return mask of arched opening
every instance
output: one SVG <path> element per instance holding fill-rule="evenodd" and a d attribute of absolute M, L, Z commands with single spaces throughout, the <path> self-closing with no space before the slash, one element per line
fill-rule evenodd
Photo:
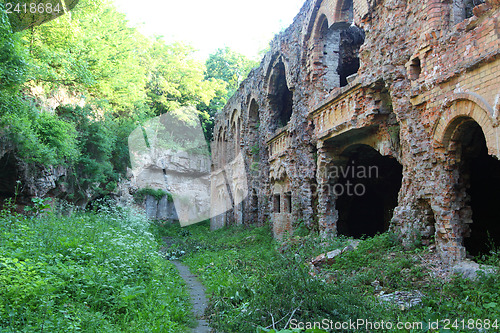
<path fill-rule="evenodd" d="M 220 153 L 221 158 L 222 166 L 226 165 L 227 161 L 227 150 L 228 146 L 227 135 L 227 130 L 228 129 L 224 128 L 222 133 L 221 148 L 221 155 Z"/>
<path fill-rule="evenodd" d="M 241 141 L 241 125 L 240 118 L 238 117 L 235 125 L 236 129 L 235 142 L 235 151 L 236 155 L 239 153 L 240 149 Z"/>
<path fill-rule="evenodd" d="M 217 166 L 221 166 L 223 162 L 222 153 L 223 155 L 223 138 L 222 131 L 219 131 L 218 135 L 217 133 L 216 148 L 216 156 L 215 154 L 216 159 L 215 160 L 217 164 Z"/>
<path fill-rule="evenodd" d="M 341 155 L 346 158 L 346 163 L 332 170 L 338 175 L 338 180 L 332 187 L 333 194 L 337 197 L 336 204 L 338 214 L 337 233 L 351 237 L 372 236 L 378 233 L 387 231 L 395 208 L 398 202 L 398 194 L 401 186 L 402 176 L 402 166 L 393 158 L 384 156 L 368 145 L 355 145 L 345 150 Z"/>
<path fill-rule="evenodd" d="M 238 154 L 240 145 L 240 115 L 238 110 L 234 109 L 231 116 L 230 123 L 231 134 L 234 146 L 234 153 L 232 156 L 233 158 Z"/>
<path fill-rule="evenodd" d="M 346 86 L 348 82 L 347 78 L 352 75 L 357 73 L 360 66 L 359 55 L 360 46 L 364 43 L 365 35 L 364 30 L 354 25 L 350 25 L 347 29 L 342 30 L 340 34 L 339 59 L 337 71 L 340 77 L 340 87 Z"/>
<path fill-rule="evenodd" d="M 289 120 L 291 119 L 293 102 L 293 92 L 289 90 L 287 83 L 285 67 L 281 59 L 280 59 L 273 69 L 271 75 L 269 85 L 269 101 L 273 114 L 272 124 L 273 124 L 275 128 L 281 128 L 288 124 Z"/>
<path fill-rule="evenodd" d="M 255 99 L 252 99 L 248 111 L 248 132 L 247 136 L 250 148 L 249 151 L 250 159 L 253 163 L 250 165 L 250 169 L 257 171 L 259 166 L 255 164 L 259 161 L 260 155 L 259 129 L 260 125 L 259 114 L 259 107 Z"/>
<path fill-rule="evenodd" d="M 352 75 L 357 73 L 360 66 L 359 55 L 360 46 L 364 43 L 365 37 L 364 30 L 353 24 L 354 9 L 352 0 L 339 2 L 336 12 L 337 13 L 333 23 L 328 21 L 327 15 L 323 14 L 318 18 L 315 24 L 314 36 L 314 49 L 312 57 L 313 61 L 313 77 L 321 84 L 323 89 L 328 91 L 336 87 L 342 87 L 348 84 L 347 78 Z"/>
<path fill-rule="evenodd" d="M 260 124 L 259 119 L 259 107 L 255 99 L 252 99 L 250 104 L 249 111 L 249 120 L 248 122 L 250 131 L 258 130 Z"/>
<path fill-rule="evenodd" d="M 323 85 L 324 89 L 329 90 L 334 87 L 338 87 L 340 83 L 339 75 L 336 70 L 339 63 L 339 54 L 340 32 L 339 28 L 329 27 L 327 16 L 323 15 L 318 19 L 318 29 L 316 33 L 318 37 L 318 41 L 316 47 L 317 56 L 314 64 L 316 69 L 316 74 L 320 79 Z"/>
<path fill-rule="evenodd" d="M 462 122 L 457 129 L 454 141 L 457 145 L 457 157 L 459 156 L 460 185 L 465 187 L 467 195 L 466 203 L 472 209 L 472 223 L 464 227 L 463 244 L 470 255 L 475 256 L 489 252 L 493 244 L 500 245 L 500 219 L 498 215 L 497 206 L 500 201 L 500 161 L 489 155 L 484 134 L 479 124 L 471 118 L 463 117 Z"/>

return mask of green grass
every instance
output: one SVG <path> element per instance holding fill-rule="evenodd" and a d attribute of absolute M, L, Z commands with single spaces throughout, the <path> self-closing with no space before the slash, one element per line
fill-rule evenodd
<path fill-rule="evenodd" d="M 5 209 L 0 219 L 0 299 L 0 332 L 185 332 L 193 322 L 188 295 L 174 266 L 160 256 L 157 251 L 158 245 L 149 229 L 149 224 L 143 216 L 129 211 L 102 206 L 99 212 L 76 213 L 69 217 L 51 213 L 39 218 L 28 218 L 17 215 L 7 215 Z"/>
<path fill-rule="evenodd" d="M 320 254 L 347 245 L 348 239 L 341 237 L 326 241 L 316 236 L 292 237 L 282 244 L 274 241 L 268 228 L 253 228 L 229 227 L 210 233 L 208 223 L 182 228 L 175 226 L 157 226 L 154 233 L 162 236 L 170 245 L 169 251 L 177 256 L 184 254 L 181 258 L 200 278 L 208 290 L 210 301 L 208 312 L 212 327 L 224 332 L 272 332 L 273 321 L 276 331 L 285 328 L 285 324 L 292 318 L 298 321 L 315 322 L 326 318 L 335 322 L 362 319 L 374 321 L 409 322 L 422 322 L 423 329 L 391 330 L 395 332 L 471 332 L 476 330 L 456 328 L 444 330 L 442 321 L 439 331 L 427 328 L 427 322 L 446 319 L 457 320 L 481 319 L 500 320 L 500 276 L 496 274 L 481 277 L 474 282 L 455 275 L 448 284 L 432 276 L 429 267 L 422 265 L 422 259 L 429 252 L 429 248 L 404 249 L 393 234 L 387 233 L 363 240 L 357 250 L 344 254 L 315 277 L 311 276 L 307 261 Z M 376 279 L 385 292 L 420 290 L 424 295 L 421 305 L 408 309 L 402 309 L 396 305 L 381 302 L 378 298 L 373 283 Z M 498 263 L 498 258 L 492 255 L 487 260 Z M 500 331 L 492 327 L 488 332 Z M 348 329 L 343 331 L 360 332 Z"/>

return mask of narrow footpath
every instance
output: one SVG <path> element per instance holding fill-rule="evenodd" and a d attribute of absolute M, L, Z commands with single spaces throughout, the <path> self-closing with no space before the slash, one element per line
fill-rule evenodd
<path fill-rule="evenodd" d="M 207 306 L 208 302 L 205 293 L 205 289 L 202 284 L 198 280 L 196 275 L 192 274 L 187 266 L 178 261 L 171 261 L 177 268 L 181 276 L 187 284 L 193 306 L 193 311 L 194 315 L 198 322 L 198 326 L 191 331 L 194 333 L 207 333 L 212 332 L 210 328 L 207 321 L 203 319 L 204 312 Z"/>

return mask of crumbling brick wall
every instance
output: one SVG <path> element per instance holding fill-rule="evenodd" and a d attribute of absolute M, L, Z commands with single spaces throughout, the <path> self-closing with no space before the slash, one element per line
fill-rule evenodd
<path fill-rule="evenodd" d="M 229 224 L 272 224 L 276 237 L 296 229 L 298 222 L 327 236 L 337 234 L 340 223 L 355 211 L 358 203 L 383 215 L 387 223 L 384 227 L 397 232 L 406 243 L 422 238 L 427 243 L 434 241 L 444 261 L 455 261 L 465 257 L 464 237 L 468 236 L 473 222 L 468 189 L 470 185 L 461 165 L 461 137 L 466 125 L 478 124 L 484 134 L 490 156 L 500 157 L 498 121 L 500 98 L 499 60 L 500 30 L 498 0 L 490 0 L 473 8 L 473 14 L 464 14 L 469 0 L 448 2 L 437 0 L 425 1 L 307 0 L 289 28 L 275 38 L 259 67 L 253 70 L 217 118 L 214 133 L 212 198 L 223 192 L 236 199 L 226 204 L 228 209 L 211 220 L 214 228 Z M 371 163 L 367 156 L 373 156 L 373 163 L 384 169 L 391 165 L 401 175 L 363 183 L 377 191 L 384 187 L 397 189 L 379 203 L 388 206 L 381 212 L 374 203 L 352 200 L 331 189 L 349 180 L 337 171 L 347 170 L 357 163 L 366 166 Z M 243 157 L 248 193 L 240 204 L 236 193 L 241 183 L 220 170 L 238 156 Z M 343 59 L 360 66 L 345 68 Z M 394 197 L 394 208 L 387 203 Z"/>

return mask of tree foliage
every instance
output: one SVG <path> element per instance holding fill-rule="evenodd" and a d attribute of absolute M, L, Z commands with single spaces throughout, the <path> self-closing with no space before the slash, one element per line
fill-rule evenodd
<path fill-rule="evenodd" d="M 243 55 L 230 49 L 228 46 L 224 48 L 220 48 L 214 53 L 210 55 L 206 62 L 206 71 L 205 78 L 208 79 L 213 78 L 222 80 L 227 83 L 228 97 L 232 96 L 237 89 L 239 85 L 248 75 L 251 69 L 257 66 L 257 62 L 250 60 Z"/>
<path fill-rule="evenodd" d="M 224 85 L 222 81 L 212 78 L 204 80 L 204 65 L 193 58 L 194 49 L 187 45 L 180 43 L 175 43 L 167 46 L 161 39 L 156 39 L 150 44 L 147 64 L 149 71 L 149 80 L 147 86 L 147 92 L 150 104 L 155 114 L 159 114 L 171 111 L 182 106 L 193 105 L 197 105 L 201 103 L 209 104 L 211 100 L 215 97 L 216 91 L 220 90 Z"/>
<path fill-rule="evenodd" d="M 0 13 L 0 138 L 12 141 L 15 145 L 18 156 L 28 162 L 46 165 L 66 165 L 71 171 L 68 181 L 77 201 L 89 193 L 100 195 L 110 191 L 130 164 L 127 139 L 132 130 L 152 117 L 170 112 L 178 121 L 181 129 L 183 125 L 191 128 L 200 121 L 207 141 L 211 140 L 215 113 L 222 108 L 255 63 L 228 48 L 218 50 L 204 63 L 194 57 L 195 49 L 182 42 L 167 44 L 160 38 L 146 37 L 130 26 L 124 16 L 107 0 L 81 0 L 70 14 L 61 16 L 49 22 L 14 34 L 2 3 Z M 86 106 L 80 107 L 60 105 L 55 111 L 48 109 L 28 92 L 35 88 L 43 91 L 42 99 L 50 98 L 62 89 L 84 100 Z"/>

